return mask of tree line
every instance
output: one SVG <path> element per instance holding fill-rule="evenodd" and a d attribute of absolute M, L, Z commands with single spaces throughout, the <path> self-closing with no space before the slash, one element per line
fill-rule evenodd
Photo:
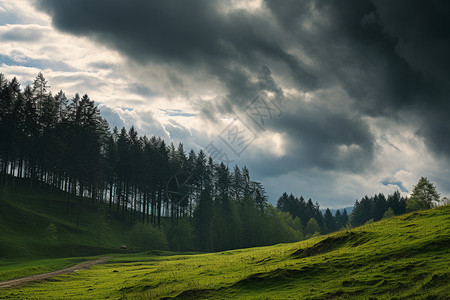
<path fill-rule="evenodd" d="M 400 192 L 396 191 L 386 197 L 382 192 L 371 197 L 365 196 L 359 200 L 355 201 L 351 214 L 349 216 L 345 208 L 343 211 L 337 210 L 334 217 L 328 207 L 323 215 L 317 202 L 315 203 L 310 199 L 306 202 L 302 195 L 298 198 L 291 194 L 284 193 L 278 200 L 277 205 L 278 210 L 288 213 L 294 218 L 294 222 L 298 224 L 301 231 L 305 233 L 305 238 L 314 235 L 330 233 L 345 228 L 355 227 L 406 213 L 412 211 L 428 209 L 440 205 L 448 205 L 449 201 L 447 197 L 440 197 L 434 184 L 429 181 L 427 177 L 421 177 L 418 182 L 414 187 L 409 198 L 401 196 Z"/>
<path fill-rule="evenodd" d="M 330 233 L 340 229 L 346 227 L 349 219 L 348 213 L 346 209 L 336 211 L 335 216 L 332 215 L 331 211 L 328 207 L 323 214 L 318 203 L 313 203 L 311 198 L 306 202 L 303 196 L 296 197 L 292 194 L 283 193 L 277 202 L 277 209 L 281 211 L 289 213 L 296 222 L 303 228 L 302 232 L 304 232 L 306 238 L 316 235 Z"/>
<path fill-rule="evenodd" d="M 69 99 L 62 90 L 54 95 L 48 91 L 49 85 L 40 72 L 33 83 L 22 89 L 17 79 L 8 80 L 0 73 L 0 186 L 10 185 L 13 189 L 17 178 L 27 181 L 31 191 L 36 184 L 66 193 L 67 213 L 77 213 L 77 222 L 82 207 L 94 204 L 102 205 L 130 224 L 135 224 L 131 235 L 145 247 L 149 239 L 161 240 L 161 245 L 168 244 L 172 250 L 192 250 L 215 251 L 245 247 L 268 245 L 280 242 L 291 242 L 378 220 L 412 210 L 429 208 L 440 199 L 434 187 L 427 179 L 422 177 L 409 199 L 402 197 L 398 191 L 385 197 L 382 193 L 356 201 L 351 215 L 345 210 L 337 210 L 334 216 L 328 208 L 323 214 L 318 203 L 283 193 L 279 199 L 275 208 L 267 202 L 265 190 L 261 183 L 251 180 L 249 170 L 236 166 L 231 170 L 222 163 L 215 162 L 201 150 L 197 153 L 193 150 L 187 152 L 182 144 L 167 144 L 162 138 L 154 136 L 140 136 L 134 127 L 111 130 L 107 121 L 101 117 L 99 108 L 89 96 L 76 94 Z M 74 212 L 69 210 L 75 204 L 79 208 Z"/>
<path fill-rule="evenodd" d="M 354 227 L 362 225 L 368 222 L 375 222 L 383 219 L 413 211 L 429 209 L 441 205 L 447 205 L 449 200 L 445 197 L 441 198 L 436 189 L 436 186 L 425 177 L 422 176 L 413 188 L 409 197 L 404 197 L 397 191 L 385 197 L 385 195 L 381 193 L 371 197 L 365 196 L 360 200 L 355 202 L 354 207 L 349 220 L 350 224 Z"/>
<path fill-rule="evenodd" d="M 364 224 L 370 221 L 373 222 L 389 217 L 406 213 L 408 199 L 402 196 L 398 191 L 386 196 L 382 192 L 371 197 L 365 196 L 360 200 L 356 200 L 351 213 L 349 215 L 346 209 L 336 211 L 334 217 L 329 208 L 322 212 L 318 203 L 315 203 L 310 199 L 306 202 L 302 195 L 298 198 L 291 194 L 284 193 L 278 200 L 277 205 L 278 210 L 289 213 L 294 219 L 298 219 L 297 223 L 301 224 L 306 238 L 314 235 L 330 233 L 345 228 L 356 227 Z"/>
<path fill-rule="evenodd" d="M 158 136 L 140 136 L 134 127 L 111 130 L 107 121 L 101 116 L 99 108 L 89 96 L 76 94 L 69 99 L 62 90 L 53 96 L 43 75 L 39 73 L 32 84 L 22 89 L 17 79 L 8 80 L 0 73 L 0 184 L 14 187 L 17 177 L 27 182 L 31 191 L 35 185 L 48 187 L 51 191 L 60 190 L 67 193 L 67 213 L 80 214 L 84 206 L 100 203 L 129 223 L 138 223 L 159 228 L 163 227 L 172 248 L 186 248 L 213 251 L 299 240 L 299 233 L 285 222 L 285 216 L 268 204 L 264 188 L 261 183 L 251 180 L 248 168 L 236 166 L 231 170 L 222 163 L 215 162 L 201 150 L 197 153 L 193 150 L 186 152 L 182 144 L 168 144 Z M 74 212 L 68 210 L 75 202 L 79 209 Z"/>

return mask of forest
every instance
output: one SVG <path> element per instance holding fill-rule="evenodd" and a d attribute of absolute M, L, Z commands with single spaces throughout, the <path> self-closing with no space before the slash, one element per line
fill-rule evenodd
<path fill-rule="evenodd" d="M 318 203 L 284 193 L 278 200 L 276 208 L 269 204 L 262 183 L 251 180 L 249 169 L 236 166 L 231 170 L 222 163 L 214 162 L 202 149 L 198 152 L 184 149 L 183 144 L 167 144 L 162 138 L 154 136 L 140 136 L 134 128 L 111 129 L 107 121 L 101 116 L 99 108 L 88 95 L 68 97 L 61 91 L 54 95 L 48 91 L 49 86 L 41 72 L 31 84 L 22 89 L 17 79 L 8 80 L 0 73 L 0 185 L 14 189 L 15 180 L 26 181 L 30 191 L 36 186 L 45 187 L 52 191 L 64 191 L 67 195 L 67 214 L 79 214 L 81 210 L 69 211 L 69 206 L 74 203 L 80 208 L 87 205 L 101 205 L 124 221 L 134 225 L 134 231 L 139 238 L 145 239 L 146 235 L 160 236 L 173 250 L 190 250 L 215 251 L 296 241 L 346 228 L 362 225 L 367 222 L 405 213 L 407 200 L 398 191 L 386 198 L 383 194 L 363 198 L 355 203 L 352 214 L 338 210 L 334 217 L 328 208 L 323 215 Z"/>
<path fill-rule="evenodd" d="M 215 162 L 201 150 L 197 153 L 192 150 L 186 152 L 182 144 L 168 144 L 159 137 L 140 136 L 134 128 L 111 129 L 94 102 L 88 95 L 68 97 L 61 91 L 54 95 L 48 91 L 49 85 L 40 72 L 32 84 L 22 89 L 16 77 L 9 81 L 1 73 L 0 78 L 0 148 L 1 186 L 7 185 L 14 190 L 15 180 L 27 180 L 30 191 L 36 186 L 67 192 L 68 213 L 78 214 L 80 210 L 69 211 L 70 204 L 75 203 L 80 207 L 87 205 L 104 205 L 129 224 L 136 224 L 135 232 L 147 233 L 156 230 L 161 231 L 167 238 L 171 249 L 196 249 L 206 251 L 214 251 L 300 240 L 302 234 L 285 223 L 286 216 L 268 204 L 262 183 L 252 181 L 248 169 L 236 167 L 232 170 L 223 164 Z"/>

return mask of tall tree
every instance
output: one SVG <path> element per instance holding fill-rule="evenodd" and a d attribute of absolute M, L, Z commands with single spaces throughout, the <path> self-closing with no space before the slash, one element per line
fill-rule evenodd
<path fill-rule="evenodd" d="M 336 221 L 331 212 L 329 208 L 327 208 L 325 213 L 324 216 L 324 221 L 326 228 L 326 232 L 328 233 L 336 231 L 337 228 Z"/>
<path fill-rule="evenodd" d="M 389 195 L 388 196 L 387 200 L 387 204 L 393 211 L 395 215 L 399 215 L 405 213 L 406 211 L 406 198 L 405 198 L 401 196 L 399 191 L 395 191 L 393 194 Z"/>
<path fill-rule="evenodd" d="M 440 201 L 439 193 L 438 193 L 434 184 L 429 181 L 426 177 L 421 177 L 418 182 L 414 187 L 411 195 L 407 202 L 407 209 L 411 211 L 416 210 L 429 209 Z"/>

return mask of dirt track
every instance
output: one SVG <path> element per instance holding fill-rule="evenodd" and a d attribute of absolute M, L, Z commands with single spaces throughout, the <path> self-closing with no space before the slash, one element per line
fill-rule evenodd
<path fill-rule="evenodd" d="M 42 280 L 61 275 L 69 274 L 78 270 L 85 269 L 89 269 L 91 266 L 102 263 L 113 257 L 107 256 L 102 258 L 78 264 L 65 269 L 55 271 L 47 273 L 30 276 L 11 280 L 2 282 L 0 282 L 0 288 L 10 287 L 36 281 Z"/>

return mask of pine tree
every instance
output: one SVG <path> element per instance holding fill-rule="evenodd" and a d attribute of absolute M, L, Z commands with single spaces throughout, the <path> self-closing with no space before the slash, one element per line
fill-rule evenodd
<path fill-rule="evenodd" d="M 328 233 L 336 231 L 336 227 L 337 227 L 335 218 L 333 217 L 331 212 L 329 208 L 327 208 L 325 213 L 324 216 L 324 221 L 326 228 L 326 232 Z"/>
<path fill-rule="evenodd" d="M 403 196 L 402 198 L 399 191 L 395 191 L 393 194 L 389 195 L 388 196 L 387 200 L 387 204 L 393 211 L 395 215 L 399 215 L 405 213 L 406 211 L 406 200 Z"/>
<path fill-rule="evenodd" d="M 341 217 L 341 221 L 342 227 L 346 227 L 349 220 L 349 217 L 347 212 L 345 208 L 344 210 Z"/>

